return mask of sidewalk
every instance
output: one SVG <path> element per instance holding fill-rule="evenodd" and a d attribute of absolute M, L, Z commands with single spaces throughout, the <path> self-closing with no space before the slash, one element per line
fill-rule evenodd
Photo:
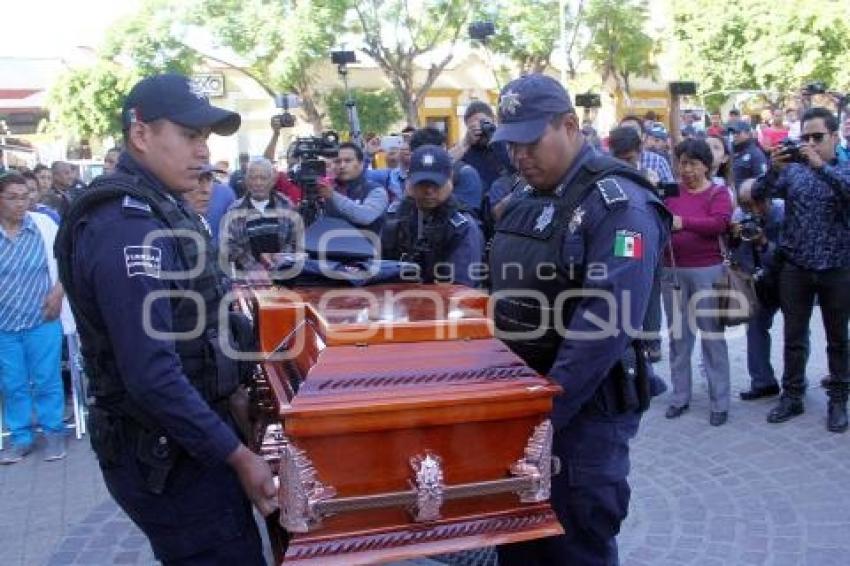
<path fill-rule="evenodd" d="M 734 398 L 727 426 L 709 427 L 707 390 L 695 367 L 694 396 L 690 411 L 672 422 L 663 418 L 667 398 L 658 398 L 646 416 L 633 448 L 632 507 L 620 537 L 621 561 L 626 566 L 695 564 L 709 566 L 759 564 L 772 565 L 839 566 L 850 565 L 850 434 L 836 435 L 825 432 L 825 395 L 818 382 L 827 373 L 821 319 L 815 315 L 812 322 L 812 350 L 805 415 L 781 425 L 767 425 L 764 419 L 774 400 L 745 403 L 737 400 L 737 392 L 748 387 L 744 336 L 729 340 Z M 69 440 L 69 456 L 61 462 L 45 463 L 37 453 L 18 465 L 0 467 L 0 562 L 3 566 L 59 564 L 153 564 L 147 543 L 109 499 L 86 437 L 81 441 Z M 774 365 L 781 369 L 781 316 L 774 332 Z M 665 361 L 656 368 L 666 381 L 670 376 Z M 436 564 L 423 558 L 416 565 Z"/>

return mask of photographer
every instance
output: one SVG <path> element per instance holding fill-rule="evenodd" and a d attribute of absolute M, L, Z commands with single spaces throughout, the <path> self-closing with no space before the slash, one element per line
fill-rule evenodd
<path fill-rule="evenodd" d="M 752 197 L 759 199 L 775 197 L 784 199 L 786 212 L 779 249 L 783 263 L 779 277 L 780 306 L 784 317 L 784 368 L 780 404 L 769 413 L 767 420 L 771 423 L 784 422 L 804 412 L 803 397 L 806 388 L 805 371 L 808 354 L 808 332 L 815 297 L 819 303 L 827 340 L 827 355 L 830 374 L 827 430 L 842 433 L 848 428 L 847 403 L 850 374 L 848 355 L 848 321 L 850 317 L 850 227 L 850 163 L 839 164 L 836 155 L 838 140 L 838 120 L 828 109 L 815 107 L 806 110 L 801 121 L 801 145 L 790 142 L 781 145 L 771 153 L 771 169 L 755 186 Z"/>
<path fill-rule="evenodd" d="M 434 145 L 424 145 L 417 148 L 412 155 L 406 198 L 402 201 L 396 218 L 387 222 L 382 239 L 385 258 L 402 260 L 417 264 L 420 269 L 420 277 L 423 282 L 449 282 L 471 286 L 475 284 L 469 267 L 482 261 L 483 238 L 475 220 L 453 197 L 452 161 L 445 149 Z"/>
<path fill-rule="evenodd" d="M 490 139 L 495 129 L 495 116 L 492 108 L 485 102 L 476 100 L 469 103 L 464 113 L 464 120 L 467 130 L 465 135 L 459 143 L 448 152 L 455 161 L 462 161 L 474 168 L 481 180 L 483 194 L 486 196 L 493 182 L 500 177 L 510 172 L 510 160 L 508 156 L 506 147 L 503 143 L 490 144 Z"/>
<path fill-rule="evenodd" d="M 363 150 L 357 145 L 351 142 L 339 144 L 337 175 L 334 182 L 326 178 L 320 180 L 317 187 L 318 195 L 322 198 L 326 215 L 344 219 L 358 227 L 369 230 L 379 235 L 384 221 L 383 216 L 388 206 L 388 193 L 385 188 L 367 179 L 365 175 Z"/>
<path fill-rule="evenodd" d="M 777 278 L 776 253 L 784 217 L 784 201 L 752 198 L 752 190 L 756 180 L 749 179 L 739 187 L 738 201 L 739 206 L 732 215 L 730 246 L 732 250 L 732 262 L 754 276 L 759 304 L 755 315 L 747 327 L 747 366 L 751 381 L 750 390 L 740 392 L 740 399 L 747 401 L 778 395 L 779 387 L 770 359 L 771 353 L 771 337 L 769 332 L 779 305 Z"/>
<path fill-rule="evenodd" d="M 258 282 L 265 282 L 263 275 L 275 262 L 274 257 L 269 253 L 286 252 L 294 250 L 295 235 L 292 222 L 289 218 L 279 216 L 279 211 L 292 209 L 291 203 L 273 190 L 276 176 L 272 163 L 264 158 L 258 158 L 248 163 L 245 179 L 246 195 L 233 204 L 225 217 L 223 229 L 227 259 L 235 264 L 238 269 L 252 272 L 251 279 L 256 278 Z"/>

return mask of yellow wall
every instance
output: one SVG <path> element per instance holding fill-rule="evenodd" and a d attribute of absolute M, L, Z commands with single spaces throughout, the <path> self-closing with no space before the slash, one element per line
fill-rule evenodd
<path fill-rule="evenodd" d="M 637 90 L 631 92 L 631 105 L 627 106 L 627 102 L 626 98 L 622 93 L 618 93 L 615 97 L 616 101 L 617 121 L 627 115 L 632 114 L 643 117 L 646 112 L 653 111 L 665 125 L 669 129 L 670 125 L 669 116 L 669 108 L 671 104 L 671 100 L 668 91 L 664 90 Z M 663 99 L 663 106 L 657 104 Z"/>

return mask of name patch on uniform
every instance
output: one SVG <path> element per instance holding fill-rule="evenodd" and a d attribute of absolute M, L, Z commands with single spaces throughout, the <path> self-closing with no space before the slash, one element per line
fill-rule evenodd
<path fill-rule="evenodd" d="M 124 249 L 125 260 L 128 277 L 139 276 L 147 276 L 155 278 L 160 278 L 161 272 L 161 259 L 162 252 L 159 247 L 151 246 L 126 246 Z"/>
<path fill-rule="evenodd" d="M 643 254 L 643 249 L 642 234 L 638 232 L 634 232 L 625 230 L 617 230 L 614 245 L 614 256 L 637 259 L 641 258 Z"/>

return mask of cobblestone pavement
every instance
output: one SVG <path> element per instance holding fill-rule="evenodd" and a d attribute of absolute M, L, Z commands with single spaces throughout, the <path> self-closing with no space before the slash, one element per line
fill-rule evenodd
<path fill-rule="evenodd" d="M 823 332 L 818 316 L 812 324 L 812 357 L 809 364 L 810 386 L 804 415 L 781 425 L 766 425 L 764 418 L 774 400 L 745 403 L 737 400 L 737 392 L 748 387 L 743 336 L 729 339 L 734 398 L 728 424 L 718 428 L 708 426 L 708 396 L 704 381 L 696 375 L 691 410 L 672 422 L 663 418 L 667 399 L 658 398 L 645 418 L 637 440 L 633 443 L 632 506 L 619 540 L 624 566 L 693 564 L 700 565 L 844 566 L 850 563 L 850 437 L 825 432 L 825 396 L 817 381 L 826 373 Z M 69 441 L 69 458 L 52 464 L 41 461 L 38 452 L 19 465 L 0 467 L 0 564 L 5 566 L 55 564 L 150 564 L 154 562 L 147 542 L 108 498 L 86 439 Z M 474 560 L 441 557 L 439 561 L 474 566 L 488 564 L 492 556 L 480 551 Z M 781 318 L 777 318 L 773 359 L 777 369 L 781 358 Z M 656 368 L 666 380 L 670 376 L 665 362 Z M 416 566 L 440 563 L 425 559 L 413 562 Z"/>

